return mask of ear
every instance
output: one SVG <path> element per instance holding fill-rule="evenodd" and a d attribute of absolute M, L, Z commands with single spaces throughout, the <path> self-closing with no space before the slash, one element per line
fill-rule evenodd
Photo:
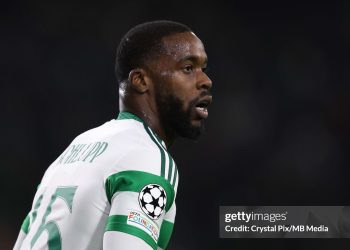
<path fill-rule="evenodd" d="M 137 92 L 142 93 L 146 92 L 149 88 L 148 80 L 147 82 L 145 79 L 145 77 L 146 73 L 144 69 L 138 68 L 130 71 L 128 79 L 130 83 L 132 88 L 137 91 Z"/>

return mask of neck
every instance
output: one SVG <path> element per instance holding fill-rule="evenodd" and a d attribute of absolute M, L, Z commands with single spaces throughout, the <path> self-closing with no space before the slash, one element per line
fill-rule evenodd
<path fill-rule="evenodd" d="M 166 145 L 168 149 L 173 143 L 176 137 L 174 133 L 165 129 L 160 119 L 159 113 L 156 109 L 152 109 L 150 105 L 138 105 L 134 101 L 131 105 L 131 103 L 126 103 L 125 100 L 120 100 L 120 112 L 129 112 L 137 116 L 143 120 L 152 130 L 155 133 L 163 140 Z"/>

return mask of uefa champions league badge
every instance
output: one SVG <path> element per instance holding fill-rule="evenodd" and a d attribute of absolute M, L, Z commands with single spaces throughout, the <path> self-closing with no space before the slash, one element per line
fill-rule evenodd
<path fill-rule="evenodd" d="M 160 185 L 156 184 L 148 184 L 140 191 L 139 196 L 139 202 L 140 206 L 144 213 L 145 213 L 153 220 L 157 220 L 162 214 L 165 208 L 166 204 L 166 193 L 165 191 Z"/>

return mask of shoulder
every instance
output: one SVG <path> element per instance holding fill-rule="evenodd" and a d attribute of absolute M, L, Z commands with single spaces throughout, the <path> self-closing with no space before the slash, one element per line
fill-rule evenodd
<path fill-rule="evenodd" d="M 178 182 L 178 171 L 175 162 L 162 143 L 152 131 L 144 123 L 138 123 L 133 135 L 125 135 L 130 136 L 128 142 L 124 146 L 122 155 L 110 167 L 104 176 L 106 189 L 108 197 L 112 197 L 116 190 L 123 191 L 129 191 L 140 192 L 142 188 L 150 184 L 156 184 L 164 188 L 169 196 L 170 200 L 175 199 Z"/>
<path fill-rule="evenodd" d="M 163 178 L 169 182 L 174 185 L 176 180 L 174 178 L 177 173 L 177 168 L 174 160 L 171 155 L 167 150 L 164 143 L 158 138 L 146 124 L 142 123 L 138 123 L 137 130 L 130 139 L 130 143 L 125 144 L 126 148 L 123 154 L 114 167 L 118 171 L 137 171 L 146 172 Z"/>

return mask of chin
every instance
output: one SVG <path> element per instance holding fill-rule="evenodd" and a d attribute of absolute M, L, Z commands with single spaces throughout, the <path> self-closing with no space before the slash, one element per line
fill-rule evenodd
<path fill-rule="evenodd" d="M 204 124 L 202 120 L 197 120 L 187 124 L 189 125 L 187 126 L 182 128 L 181 131 L 178 131 L 178 135 L 184 138 L 190 139 L 193 140 L 198 140 L 201 135 L 203 134 L 204 130 Z"/>
<path fill-rule="evenodd" d="M 194 119 L 191 123 L 191 127 L 194 129 L 196 128 L 198 129 L 202 129 L 200 128 L 204 126 L 204 122 L 201 118 L 200 120 L 196 119 L 195 121 Z"/>

